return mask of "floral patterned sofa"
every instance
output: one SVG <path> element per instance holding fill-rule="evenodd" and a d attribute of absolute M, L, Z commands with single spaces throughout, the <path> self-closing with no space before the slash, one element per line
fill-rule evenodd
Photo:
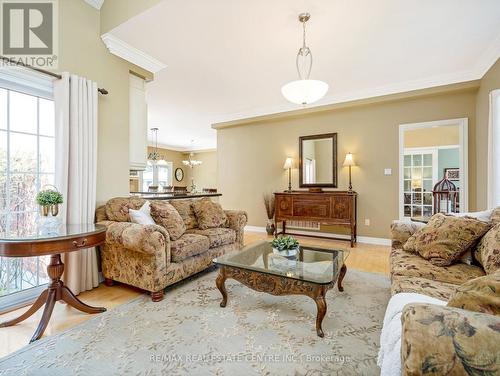
<path fill-rule="evenodd" d="M 476 261 L 471 265 L 460 262 L 447 266 L 436 266 L 418 255 L 403 250 L 403 245 L 416 231 L 426 225 L 420 223 L 396 221 L 391 225 L 392 247 L 390 258 L 391 294 L 410 293 L 425 295 L 419 303 L 405 303 L 401 309 L 400 357 L 401 374 L 406 375 L 420 375 L 424 374 L 437 375 L 487 375 L 500 374 L 500 316 L 486 312 L 480 306 L 473 310 L 457 308 L 446 305 L 450 298 L 457 294 L 457 288 L 487 274 L 493 279 L 493 283 L 485 288 L 493 295 L 493 305 L 500 306 L 500 270 L 485 272 L 484 263 L 477 251 L 473 252 Z M 490 216 L 491 231 L 496 233 L 492 237 L 494 244 L 487 244 L 493 251 L 488 254 L 490 265 L 500 265 L 500 208 L 495 208 Z M 430 300 L 425 296 L 441 300 L 440 304 L 433 304 L 423 301 Z M 480 291 L 469 291 L 474 296 L 482 295 Z M 392 372 L 385 373 L 382 365 L 382 374 L 397 374 Z M 387 317 L 384 321 L 384 327 L 387 322 Z"/>
<path fill-rule="evenodd" d="M 199 229 L 197 218 L 193 209 L 193 204 L 196 199 L 177 199 L 169 201 L 179 214 L 183 221 L 183 231 L 178 238 L 172 236 L 166 228 L 157 224 L 144 225 L 130 222 L 129 209 L 139 210 L 147 200 L 135 197 L 125 198 L 113 198 L 96 210 L 96 223 L 107 226 L 106 241 L 100 249 L 102 272 L 107 285 L 112 285 L 116 281 L 131 285 L 151 292 L 153 302 L 162 300 L 164 288 L 203 270 L 212 265 L 212 259 L 226 253 L 240 249 L 243 245 L 244 226 L 247 222 L 247 215 L 244 211 L 223 210 L 227 219 L 224 226 L 203 229 Z M 148 200 L 152 203 L 159 202 L 165 200 Z"/>

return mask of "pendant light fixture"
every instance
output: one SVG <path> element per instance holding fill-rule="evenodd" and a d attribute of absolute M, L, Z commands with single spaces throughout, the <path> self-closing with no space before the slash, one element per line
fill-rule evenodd
<path fill-rule="evenodd" d="M 192 151 L 190 154 L 189 152 L 188 160 L 183 160 L 182 163 L 192 169 L 195 166 L 202 164 L 202 161 L 201 161 L 194 159 L 194 154 Z M 193 149 L 194 141 L 195 140 L 191 140 L 191 149 Z"/>
<path fill-rule="evenodd" d="M 310 13 L 301 13 L 298 18 L 303 27 L 303 42 L 302 47 L 299 48 L 296 59 L 296 66 L 299 79 L 288 83 L 282 87 L 281 91 L 284 97 L 292 103 L 305 105 L 313 103 L 323 98 L 327 93 L 329 86 L 328 84 L 322 81 L 309 79 L 312 67 L 313 60 L 311 50 L 306 44 L 306 24 L 310 17 Z"/>
<path fill-rule="evenodd" d="M 156 128 L 151 128 L 151 131 L 153 135 L 154 143 L 153 151 L 149 153 L 147 158 L 148 160 L 148 164 L 152 165 L 156 164 L 161 165 L 166 165 L 166 161 L 163 159 L 158 150 L 158 128 L 154 127 Z"/>

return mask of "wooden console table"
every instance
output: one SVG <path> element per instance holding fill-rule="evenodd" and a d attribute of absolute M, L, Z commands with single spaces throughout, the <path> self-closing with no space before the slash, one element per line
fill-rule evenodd
<path fill-rule="evenodd" d="M 336 225 L 348 228 L 350 232 L 350 239 L 351 247 L 353 247 L 357 239 L 357 213 L 357 193 L 346 191 L 326 191 L 319 193 L 313 193 L 305 191 L 275 192 L 275 201 L 276 209 L 275 216 L 276 236 L 279 234 L 287 234 L 286 229 L 286 220 L 316 222 L 329 225 Z M 282 231 L 278 233 L 277 226 L 279 222 L 283 222 Z M 326 237 L 318 235 L 317 237 Z M 344 240 L 346 239 L 334 238 Z"/>
<path fill-rule="evenodd" d="M 106 234 L 106 227 L 101 225 L 87 224 L 62 224 L 48 234 L 35 232 L 28 234 L 4 233 L 0 234 L 0 256 L 7 257 L 28 257 L 50 255 L 50 263 L 47 267 L 47 273 L 51 281 L 30 308 L 20 316 L 14 319 L 0 323 L 0 328 L 14 325 L 30 317 L 44 305 L 45 307 L 39 324 L 30 342 L 37 340 L 42 336 L 49 322 L 56 301 L 62 300 L 71 306 L 83 312 L 91 314 L 104 312 L 107 308 L 89 306 L 78 299 L 60 279 L 64 271 L 64 265 L 61 259 L 61 254 L 82 249 L 94 247 L 105 242 Z"/>

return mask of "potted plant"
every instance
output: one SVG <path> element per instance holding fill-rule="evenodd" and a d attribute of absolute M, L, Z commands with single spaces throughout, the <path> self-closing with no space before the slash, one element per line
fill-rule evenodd
<path fill-rule="evenodd" d="M 50 212 L 51 216 L 57 216 L 59 209 L 59 204 L 63 204 L 63 197 L 61 193 L 56 190 L 52 189 L 46 189 L 39 192 L 36 197 L 36 200 L 41 209 L 42 216 L 48 216 Z"/>
<path fill-rule="evenodd" d="M 268 221 L 267 219 L 266 231 L 268 235 L 273 235 L 275 232 L 274 216 L 275 212 L 275 202 L 274 195 L 271 193 L 265 193 L 263 196 L 264 204 L 266 211 Z"/>
<path fill-rule="evenodd" d="M 299 243 L 296 239 L 291 236 L 282 236 L 273 240 L 271 244 L 273 248 L 273 252 L 287 258 L 294 259 L 299 251 Z"/>

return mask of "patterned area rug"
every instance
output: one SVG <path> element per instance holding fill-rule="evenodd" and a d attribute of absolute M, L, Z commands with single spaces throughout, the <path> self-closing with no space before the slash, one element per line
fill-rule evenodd
<path fill-rule="evenodd" d="M 325 338 L 316 337 L 315 326 L 316 305 L 311 298 L 300 296 L 284 296 L 278 297 L 256 292 L 232 280 L 226 282 L 229 297 L 226 309 L 219 307 L 221 296 L 215 285 L 216 272 L 212 270 L 167 289 L 165 299 L 159 303 L 153 303 L 148 296 L 143 296 L 94 318 L 65 332 L 38 341 L 0 360 L 0 375 L 208 375 L 379 375 L 379 368 L 375 365 L 383 316 L 390 294 L 388 277 L 348 269 L 344 283 L 345 290 L 342 294 L 335 288 L 327 293 L 328 312 L 323 322 Z"/>

